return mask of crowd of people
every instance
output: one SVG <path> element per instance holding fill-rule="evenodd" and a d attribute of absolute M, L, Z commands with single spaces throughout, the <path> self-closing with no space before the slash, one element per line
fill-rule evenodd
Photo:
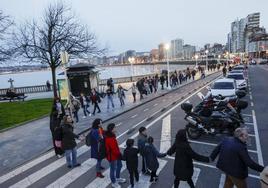
<path fill-rule="evenodd" d="M 96 178 L 104 178 L 102 171 L 106 168 L 102 166 L 102 162 L 105 158 L 108 161 L 110 170 L 110 178 L 112 187 L 119 188 L 121 183 L 125 183 L 127 179 L 121 178 L 122 161 L 125 161 L 127 169 L 129 173 L 129 180 L 132 187 L 135 185 L 135 181 L 139 183 L 139 156 L 141 156 L 141 172 L 146 176 L 150 176 L 150 183 L 156 183 L 158 179 L 157 171 L 159 167 L 159 163 L 158 158 L 163 158 L 175 154 L 174 171 L 173 169 L 174 179 L 174 187 L 178 188 L 181 181 L 186 181 L 191 188 L 195 187 L 192 178 L 194 170 L 193 160 L 208 163 L 214 161 L 218 155 L 217 168 L 226 174 L 226 178 L 224 188 L 230 188 L 235 185 L 238 188 L 247 188 L 246 178 L 248 177 L 248 167 L 259 172 L 264 171 L 264 166 L 255 163 L 249 156 L 247 148 L 248 134 L 247 129 L 241 128 L 236 129 L 233 137 L 226 137 L 212 152 L 210 156 L 204 156 L 197 153 L 190 146 L 185 129 L 178 130 L 173 145 L 164 153 L 160 153 L 154 144 L 154 138 L 148 135 L 146 127 L 140 127 L 136 145 L 134 139 L 127 139 L 126 143 L 126 147 L 122 153 L 120 150 L 116 135 L 116 127 L 114 123 L 109 123 L 104 131 L 101 119 L 98 118 L 93 121 L 90 131 L 86 136 L 76 135 L 73 131 L 73 121 L 71 116 L 65 114 L 64 109 L 59 100 L 56 100 L 51 116 L 51 122 L 50 127 L 53 137 L 53 142 L 56 155 L 61 158 L 65 153 L 67 167 L 71 169 L 81 165 L 77 160 L 77 146 L 76 139 L 85 140 L 86 144 L 90 147 L 91 154 L 91 158 L 96 159 Z M 268 179 L 268 172 L 265 172 L 265 175 Z"/>

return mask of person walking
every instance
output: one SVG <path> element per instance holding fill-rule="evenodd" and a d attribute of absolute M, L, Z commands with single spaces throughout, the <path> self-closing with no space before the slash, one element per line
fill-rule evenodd
<path fill-rule="evenodd" d="M 88 114 L 90 117 L 91 115 L 91 114 L 89 110 L 88 109 L 90 100 L 86 95 L 85 97 L 84 93 L 81 93 L 80 96 L 79 101 L 80 99 L 81 108 L 82 106 L 84 114 L 83 118 L 86 118 Z"/>
<path fill-rule="evenodd" d="M 248 176 L 248 167 L 259 172 L 263 172 L 264 168 L 263 166 L 256 163 L 252 160 L 248 153 L 247 146 L 248 137 L 249 137 L 247 130 L 244 128 L 237 128 L 234 132 L 234 137 L 228 137 L 223 140 L 212 152 L 210 157 L 213 162 L 218 155 L 219 155 L 217 163 L 217 167 L 226 174 L 226 180 L 225 178 L 224 188 L 231 188 L 235 185 L 238 188 L 247 188 L 247 184 L 246 179 Z"/>
<path fill-rule="evenodd" d="M 192 78 L 192 80 L 196 80 L 195 79 L 196 72 L 194 68 L 191 72 Z"/>
<path fill-rule="evenodd" d="M 227 69 L 225 65 L 222 70 L 223 76 L 226 77 Z"/>
<path fill-rule="evenodd" d="M 47 89 L 49 91 L 51 91 L 51 85 L 48 79 L 46 83 Z"/>
<path fill-rule="evenodd" d="M 81 103 L 72 95 L 70 95 L 70 99 L 66 104 L 66 108 L 68 108 L 70 112 L 71 110 L 73 114 L 75 119 L 76 119 L 76 122 L 79 122 L 78 112 L 81 106 Z"/>
<path fill-rule="evenodd" d="M 193 168 L 193 159 L 198 161 L 205 162 L 209 162 L 209 157 L 207 157 L 200 155 L 193 151 L 187 139 L 186 132 L 186 130 L 182 129 L 177 132 L 175 142 L 167 152 L 167 155 L 172 155 L 176 152 L 175 159 L 175 160 L 173 172 L 175 177 L 174 184 L 174 188 L 178 188 L 180 183 L 180 181 L 187 181 L 187 182 L 191 188 L 195 187 L 193 182 L 192 179 L 194 169 Z"/>
<path fill-rule="evenodd" d="M 98 113 L 102 112 L 101 111 L 98 104 L 99 102 L 100 104 L 101 100 L 100 96 L 97 92 L 95 88 L 93 89 L 92 90 L 91 95 L 90 97 L 91 101 L 94 106 L 93 113 L 91 114 L 95 115 L 96 109 L 98 109 Z"/>
<path fill-rule="evenodd" d="M 145 143 L 144 152 L 147 167 L 151 170 L 151 175 L 150 182 L 156 182 L 158 180 L 158 176 L 156 174 L 159 167 L 159 163 L 157 158 L 161 158 L 166 156 L 166 153 L 159 153 L 159 152 L 155 147 L 153 144 L 154 139 L 152 138 L 154 137 L 148 137 L 147 143 Z"/>
<path fill-rule="evenodd" d="M 113 96 L 113 91 L 111 86 L 107 88 L 109 89 L 106 90 L 107 100 L 107 110 L 109 110 L 110 106 L 110 102 L 111 104 L 113 109 L 115 106 L 114 107 Z"/>
<path fill-rule="evenodd" d="M 73 133 L 73 121 L 71 117 L 72 116 L 64 116 L 64 120 L 63 125 L 64 123 L 62 130 L 62 145 L 63 149 L 65 152 L 67 166 L 68 168 L 72 168 L 77 167 L 81 165 L 80 163 L 77 163 L 77 151 L 76 147 L 77 145 L 75 139 L 79 139 L 79 136 Z"/>
<path fill-rule="evenodd" d="M 118 85 L 118 89 L 117 90 L 118 96 L 120 103 L 121 106 L 125 105 L 124 99 L 125 97 L 125 91 L 129 91 L 125 89 L 120 85 Z"/>
<path fill-rule="evenodd" d="M 134 187 L 134 175 L 137 183 L 139 181 L 138 164 L 138 156 L 139 150 L 137 148 L 133 147 L 134 143 L 134 139 L 128 139 L 126 142 L 127 147 L 124 151 L 123 156 L 123 160 L 127 161 L 126 162 L 126 165 L 129 172 L 130 181 L 131 187 Z"/>
<path fill-rule="evenodd" d="M 105 133 L 105 138 L 106 154 L 106 158 L 109 162 L 110 166 L 110 178 L 112 183 L 112 187 L 116 188 L 120 188 L 121 186 L 117 183 L 125 183 L 126 181 L 125 179 L 121 178 L 120 177 L 120 176 L 122 165 L 121 159 L 122 157 L 118 144 L 115 133 L 115 125 L 114 123 L 110 123 L 107 127 L 107 131 Z"/>
<path fill-rule="evenodd" d="M 131 89 L 133 98 L 133 101 L 135 104 L 136 100 L 137 86 L 136 87 L 135 83 L 133 83 L 130 89 Z"/>
<path fill-rule="evenodd" d="M 141 156 L 142 156 L 142 173 L 146 175 L 150 175 L 150 173 L 148 169 L 147 168 L 144 152 L 144 148 L 147 141 L 147 129 L 143 126 L 139 128 L 139 133 L 137 141 L 137 145 Z"/>
<path fill-rule="evenodd" d="M 143 89 L 144 87 L 143 83 L 143 79 L 141 79 L 137 81 L 136 85 L 140 94 L 140 99 L 141 101 L 144 97 L 143 96 L 143 91 L 144 93 Z"/>
<path fill-rule="evenodd" d="M 57 118 L 60 120 L 62 120 L 65 115 L 65 111 L 64 106 L 63 106 L 61 101 L 60 98 L 56 97 L 57 98 L 54 98 L 52 109 L 52 113 L 53 112 L 55 111 L 57 114 Z M 60 122 L 59 123 L 60 125 Z"/>
<path fill-rule="evenodd" d="M 164 90 L 164 86 L 165 78 L 163 74 L 160 76 L 160 79 L 161 89 Z"/>
<path fill-rule="evenodd" d="M 105 178 L 104 177 L 101 171 L 102 170 L 104 169 L 101 165 L 102 160 L 105 158 L 105 147 L 103 131 L 102 124 L 102 120 L 98 118 L 93 121 L 91 130 L 89 134 L 90 134 L 91 144 L 91 158 L 93 158 L 97 160 L 96 169 L 96 177 L 103 178 Z"/>

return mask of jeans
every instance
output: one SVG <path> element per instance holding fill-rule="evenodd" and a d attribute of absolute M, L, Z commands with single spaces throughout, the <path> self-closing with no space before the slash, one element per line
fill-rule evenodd
<path fill-rule="evenodd" d="M 87 113 L 90 114 L 90 111 L 88 109 L 89 106 L 88 105 L 84 105 L 83 108 L 84 116 L 87 116 Z"/>
<path fill-rule="evenodd" d="M 110 107 L 110 102 L 111 104 L 114 109 L 114 105 L 113 98 L 112 96 L 107 96 L 107 100 L 108 98 L 107 103 L 107 109 L 111 108 Z"/>
<path fill-rule="evenodd" d="M 122 164 L 121 160 L 114 160 L 116 161 L 111 161 L 110 164 L 110 178 L 112 183 L 116 183 L 116 178 L 120 178 L 120 174 L 122 166 Z"/>
<path fill-rule="evenodd" d="M 96 170 L 97 174 L 99 172 L 101 172 L 101 165 L 102 159 L 97 159 Z"/>
<path fill-rule="evenodd" d="M 123 97 L 119 97 L 120 103 L 121 106 L 125 105 Z"/>
<path fill-rule="evenodd" d="M 75 110 L 73 113 L 77 123 L 78 121 L 79 123 L 78 111 L 79 110 Z"/>
<path fill-rule="evenodd" d="M 133 97 L 133 102 L 136 102 L 136 93 L 132 93 Z"/>
<path fill-rule="evenodd" d="M 76 147 L 74 148 L 69 150 L 65 150 L 66 162 L 68 166 L 74 167 L 77 163 L 77 152 Z"/>
<path fill-rule="evenodd" d="M 93 115 L 95 115 L 96 108 L 97 110 L 98 108 L 98 113 L 102 112 L 101 111 L 97 102 L 95 102 L 94 105 Z"/>

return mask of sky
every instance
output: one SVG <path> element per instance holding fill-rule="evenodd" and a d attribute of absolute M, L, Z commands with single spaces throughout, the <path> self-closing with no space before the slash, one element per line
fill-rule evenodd
<path fill-rule="evenodd" d="M 164 42 L 168 42 L 173 39 L 182 38 L 185 44 L 189 44 L 201 47 L 205 44 L 210 43 L 219 43 L 226 44 L 227 38 L 227 33 L 230 32 L 230 23 L 238 18 L 242 18 L 253 12 L 261 12 L 261 25 L 268 29 L 268 0 L 178 0 L 85 0 L 61 0 L 65 3 L 70 6 L 80 20 L 89 26 L 91 32 L 95 33 L 101 46 L 109 46 L 109 55 L 115 55 L 130 49 L 138 51 L 149 51 L 154 48 L 157 48 L 159 43 Z M 25 20 L 40 19 L 46 6 L 51 3 L 58 1 L 56 0 L 0 0 L 0 9 L 6 14 L 12 16 L 17 24 L 22 24 Z"/>

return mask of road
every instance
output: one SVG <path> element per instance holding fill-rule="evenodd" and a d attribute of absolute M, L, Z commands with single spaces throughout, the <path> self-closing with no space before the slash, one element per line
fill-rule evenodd
<path fill-rule="evenodd" d="M 148 128 L 148 134 L 155 138 L 155 146 L 160 150 L 165 152 L 169 146 L 173 143 L 176 132 L 185 127 L 184 113 L 179 106 L 184 102 L 189 102 L 195 105 L 201 101 L 198 95 L 207 93 L 207 87 L 216 76 L 215 74 L 205 79 L 195 82 L 138 107 L 106 123 L 114 122 L 117 126 L 117 137 L 122 151 L 125 146 L 126 138 L 137 138 L 137 131 L 140 126 L 144 126 Z M 78 187 L 101 188 L 110 187 L 109 170 L 108 163 L 105 161 L 104 179 L 95 179 L 95 160 L 90 158 L 89 148 L 82 143 L 78 143 L 78 161 L 82 163 L 81 167 L 70 170 L 65 166 L 65 158 L 57 159 L 53 156 L 53 150 L 43 155 L 0 177 L 0 187 L 67 187 Z M 250 134 L 250 143 L 248 147 L 250 155 L 255 161 L 267 165 L 268 163 L 267 138 L 268 134 L 267 123 L 267 110 L 268 98 L 266 97 L 268 90 L 266 81 L 268 77 L 268 71 L 264 67 L 252 66 L 249 70 L 249 93 L 244 99 L 250 102 L 248 108 L 242 112 L 246 122 L 244 126 L 248 127 Z M 215 163 L 208 164 L 195 162 L 195 170 L 193 180 L 198 188 L 208 187 L 215 188 L 219 188 L 223 187 L 224 175 L 215 167 Z M 143 188 L 150 187 L 155 187 L 160 188 L 173 186 L 173 171 L 174 157 L 167 157 L 159 160 L 160 164 L 159 172 L 159 179 L 157 183 L 151 185 L 147 176 L 140 175 L 139 187 Z M 218 142 L 219 143 L 223 136 L 217 136 L 213 137 L 203 136 L 200 139 L 191 141 L 191 145 L 194 150 L 204 155 L 209 155 Z M 249 187 L 256 188 L 260 187 L 258 173 L 250 170 L 250 176 L 248 180 Z M 129 179 L 127 171 L 123 165 L 122 177 Z M 128 187 L 130 183 L 126 183 L 121 187 Z M 185 184 L 181 184 L 180 188 L 188 186 Z"/>

